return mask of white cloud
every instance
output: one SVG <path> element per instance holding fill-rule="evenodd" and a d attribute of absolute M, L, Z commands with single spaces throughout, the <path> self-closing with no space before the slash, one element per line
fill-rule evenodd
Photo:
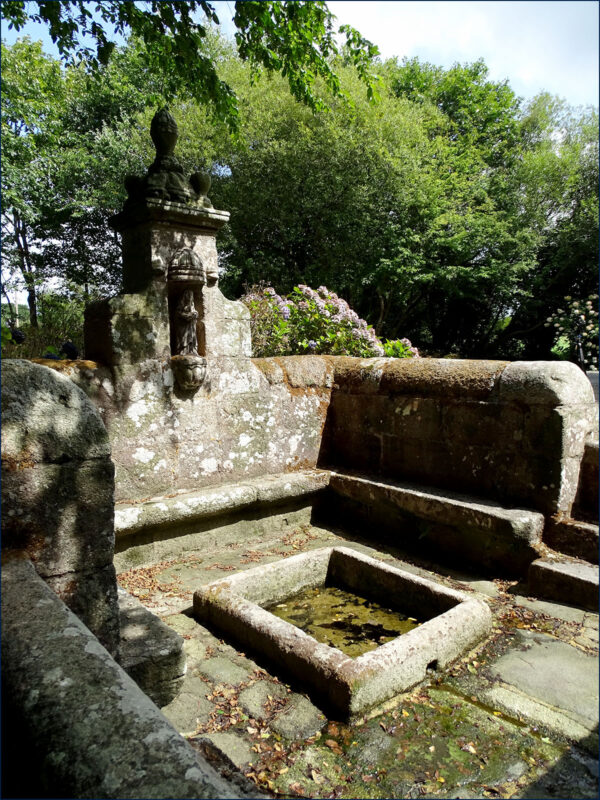
<path fill-rule="evenodd" d="M 528 98 L 543 90 L 564 97 L 570 104 L 598 104 L 598 3 L 587 0 L 580 2 L 480 2 L 349 2 L 334 0 L 328 3 L 339 24 L 351 24 L 379 47 L 383 58 L 414 56 L 438 65 L 449 66 L 455 62 L 471 62 L 483 56 L 493 80 L 507 80 L 517 94 Z"/>

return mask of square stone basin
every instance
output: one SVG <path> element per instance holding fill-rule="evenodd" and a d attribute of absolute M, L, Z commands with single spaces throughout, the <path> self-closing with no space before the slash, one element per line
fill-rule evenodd
<path fill-rule="evenodd" d="M 317 550 L 254 568 L 203 586 L 194 592 L 194 614 L 199 621 L 208 623 L 229 634 L 246 648 L 261 654 L 305 685 L 312 694 L 345 717 L 353 716 L 410 688 L 425 678 L 428 669 L 441 670 L 491 632 L 492 618 L 489 607 L 482 601 L 344 547 L 334 547 Z M 424 621 L 420 626 L 354 659 L 334 647 L 323 644 L 294 625 L 279 618 L 263 607 L 283 602 L 308 588 L 333 586 L 350 591 Z"/>

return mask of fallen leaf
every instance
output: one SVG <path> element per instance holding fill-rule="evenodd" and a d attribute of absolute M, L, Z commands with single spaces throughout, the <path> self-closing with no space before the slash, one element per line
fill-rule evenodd
<path fill-rule="evenodd" d="M 311 775 L 312 779 L 315 783 L 319 784 L 323 783 L 324 779 L 322 775 L 320 775 L 315 769 L 311 770 Z"/>

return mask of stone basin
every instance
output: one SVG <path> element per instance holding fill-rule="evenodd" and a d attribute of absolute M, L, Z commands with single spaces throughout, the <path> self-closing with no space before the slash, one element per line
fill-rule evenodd
<path fill-rule="evenodd" d="M 491 609 L 482 601 L 344 547 L 332 547 L 309 552 L 248 570 L 203 586 L 194 592 L 194 614 L 199 621 L 208 623 L 230 635 L 245 647 L 263 656 L 305 685 L 313 696 L 345 717 L 356 715 L 410 688 L 425 678 L 429 670 L 442 670 L 490 633 L 492 622 Z M 306 589 L 327 585 L 346 589 L 425 621 L 418 627 L 356 658 L 346 655 L 336 648 L 321 643 L 292 624 L 278 618 L 264 607 L 285 601 Z"/>

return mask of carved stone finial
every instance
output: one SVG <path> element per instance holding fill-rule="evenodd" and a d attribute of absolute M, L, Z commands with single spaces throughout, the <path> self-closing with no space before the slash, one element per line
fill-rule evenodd
<path fill-rule="evenodd" d="M 169 111 L 167 107 L 164 107 L 156 112 L 151 122 L 150 131 L 151 137 L 156 149 L 157 158 L 168 157 L 172 157 L 174 152 L 178 137 L 178 129 L 176 121 Z"/>
<path fill-rule="evenodd" d="M 129 205 L 150 198 L 194 206 L 200 209 L 213 209 L 212 204 L 207 196 L 211 183 L 211 175 L 198 171 L 193 173 L 189 179 L 185 176 L 183 168 L 174 153 L 178 138 L 178 126 L 174 118 L 166 106 L 155 113 L 150 126 L 150 134 L 156 150 L 156 155 L 145 176 L 127 176 L 124 183 L 128 193 Z"/>

